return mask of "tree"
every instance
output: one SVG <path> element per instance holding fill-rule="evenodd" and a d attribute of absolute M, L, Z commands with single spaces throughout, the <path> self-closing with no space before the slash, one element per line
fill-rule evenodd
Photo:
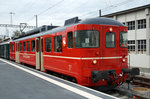
<path fill-rule="evenodd" d="M 16 38 L 20 36 L 21 34 L 19 30 L 17 30 L 13 32 L 13 38 Z"/>

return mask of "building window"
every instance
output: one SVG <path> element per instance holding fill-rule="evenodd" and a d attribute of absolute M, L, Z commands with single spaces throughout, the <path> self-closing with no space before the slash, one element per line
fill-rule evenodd
<path fill-rule="evenodd" d="M 141 54 L 146 53 L 146 40 L 138 40 L 138 53 Z"/>
<path fill-rule="evenodd" d="M 51 52 L 51 38 L 49 37 L 50 38 L 45 38 L 45 51 L 47 52 Z"/>
<path fill-rule="evenodd" d="M 114 48 L 115 46 L 115 33 L 110 32 L 112 33 L 108 32 L 106 34 L 105 40 L 106 38 L 105 43 L 105 44 L 107 48 Z"/>
<path fill-rule="evenodd" d="M 138 29 L 141 29 L 146 28 L 146 19 L 141 19 L 143 20 L 138 20 Z"/>
<path fill-rule="evenodd" d="M 131 53 L 135 53 L 135 40 L 128 40 L 128 52 Z"/>
<path fill-rule="evenodd" d="M 68 48 L 73 48 L 73 32 L 69 32 L 68 35 Z"/>
<path fill-rule="evenodd" d="M 35 40 L 32 40 L 31 43 L 31 48 L 32 52 L 35 52 Z"/>
<path fill-rule="evenodd" d="M 23 42 L 23 51 L 25 51 L 26 47 L 25 42 Z"/>
<path fill-rule="evenodd" d="M 127 22 L 128 30 L 135 30 L 135 21 L 129 21 L 131 22 Z"/>
<path fill-rule="evenodd" d="M 55 36 L 54 39 L 55 40 L 54 43 L 55 52 L 62 52 L 62 36 Z"/>
<path fill-rule="evenodd" d="M 20 43 L 20 51 L 22 51 L 22 43 Z"/>
<path fill-rule="evenodd" d="M 27 41 L 27 51 L 30 51 L 30 41 Z"/>

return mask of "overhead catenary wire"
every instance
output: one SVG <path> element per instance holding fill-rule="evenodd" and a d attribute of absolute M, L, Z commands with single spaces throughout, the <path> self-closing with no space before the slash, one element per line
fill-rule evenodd
<path fill-rule="evenodd" d="M 51 9 L 64 1 L 65 0 L 62 0 L 49 7 L 41 12 L 37 14 L 36 13 L 37 16 L 41 15 L 46 12 L 50 9 Z M 35 17 L 35 14 L 34 16 L 33 16 L 29 19 L 26 21 L 30 21 L 34 19 Z"/>
<path fill-rule="evenodd" d="M 127 1 L 119 2 L 119 3 L 113 5 L 110 4 L 110 6 L 105 7 L 101 9 L 103 11 L 106 11 L 114 8 L 118 6 L 124 5 L 130 2 L 135 0 L 126 0 Z M 65 0 L 62 0 L 56 3 L 57 3 L 49 7 L 41 12 L 37 14 L 36 14 L 38 16 L 43 14 L 54 7 L 57 7 L 58 8 L 58 4 L 62 3 Z M 79 17 L 87 17 L 88 16 L 88 17 L 92 15 L 92 16 L 95 15 L 95 12 L 97 12 L 97 15 L 98 15 L 98 11 L 99 11 L 99 9 L 96 10 L 94 10 L 87 13 L 84 13 L 81 15 L 80 16 L 78 15 L 77 16 L 79 16 Z M 69 13 L 70 15 L 73 14 L 71 13 L 72 11 L 71 9 L 69 9 L 67 11 L 69 11 L 70 13 Z M 32 17 L 32 18 L 29 19 L 28 22 L 29 20 L 33 20 L 35 18 L 35 16 Z M 52 10 L 52 12 L 56 12 L 56 9 Z M 63 17 L 69 17 L 69 15 L 65 15 Z M 62 5 L 60 5 L 61 7 Z M 59 8 L 60 9 L 60 7 Z M 67 6 L 66 6 L 67 7 Z M 75 8 L 74 9 L 75 9 Z M 55 11 L 54 11 L 55 10 Z M 71 11 L 71 12 L 70 11 Z M 52 17 L 52 16 L 51 16 Z M 59 16 L 58 16 L 59 17 Z M 62 16 L 61 17 L 62 17 Z"/>
<path fill-rule="evenodd" d="M 38 14 L 37 13 L 38 16 L 46 12 L 50 9 L 56 6 L 64 1 L 65 0 L 62 0 L 60 1 L 46 9 Z"/>
<path fill-rule="evenodd" d="M 22 11 L 20 10 L 25 9 L 27 8 L 31 10 L 29 10 L 23 11 L 23 14 L 22 13 L 19 17 L 18 15 L 18 20 L 23 20 L 21 19 L 22 17 L 23 16 L 27 13 L 26 12 L 28 13 L 33 10 L 34 5 L 36 5 L 37 1 L 40 1 L 38 0 L 31 0 L 33 1 L 29 1 L 23 5 L 21 9 L 18 10 Z M 25 20 L 28 21 L 32 19 L 33 19 L 33 17 Z M 17 12 L 16 11 L 16 13 L 17 13 Z"/>
<path fill-rule="evenodd" d="M 75 12 L 76 8 L 80 8 L 82 5 L 86 5 L 87 2 L 86 1 L 82 2 L 81 2 L 77 5 L 73 5 L 70 7 L 71 6 L 67 6 L 71 4 L 69 3 L 74 4 L 78 2 L 75 0 L 70 0 L 70 2 L 66 1 L 68 2 L 64 4 L 66 5 L 60 5 L 58 8 L 57 6 L 58 10 L 57 8 L 58 11 L 62 10 L 62 8 L 60 6 L 63 6 L 64 9 L 68 9 L 66 11 L 67 11 L 67 15 L 66 12 L 65 13 L 61 13 L 61 17 L 63 20 L 64 23 L 64 20 L 77 16 L 78 15 L 71 13 L 74 12 Z M 52 9 L 51 14 L 54 14 L 53 17 L 54 15 L 56 20 L 56 17 L 58 21 L 59 20 L 61 21 L 54 22 L 56 23 L 55 24 L 63 25 L 62 22 L 60 19 L 60 16 L 58 16 L 56 15 L 55 17 L 56 12 L 53 10 Z M 75 6 L 75 7 L 74 8 L 74 6 Z M 61 10 L 59 10 L 59 9 L 60 9 Z"/>
<path fill-rule="evenodd" d="M 127 0 L 116 4 L 105 7 L 100 10 L 105 11 L 106 11 L 110 9 L 111 8 L 112 9 L 116 7 L 124 5 L 129 3 L 130 2 L 135 1 L 133 0 Z M 82 14 L 84 15 L 79 15 L 81 16 L 85 16 L 83 17 L 88 16 L 91 14 L 94 15 L 92 14 L 99 11 L 99 9 L 97 9 L 92 11 Z"/>

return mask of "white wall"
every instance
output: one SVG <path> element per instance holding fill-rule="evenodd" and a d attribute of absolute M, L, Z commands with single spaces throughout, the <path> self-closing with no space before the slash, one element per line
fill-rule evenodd
<path fill-rule="evenodd" d="M 149 64 L 150 60 L 149 61 L 150 57 L 150 56 L 145 54 L 130 54 L 130 66 L 136 67 L 149 68 L 150 68 Z M 129 58 L 128 57 L 128 59 L 129 59 Z M 129 62 L 129 61 L 128 60 L 128 62 Z"/>
<path fill-rule="evenodd" d="M 135 40 L 135 30 L 129 30 L 128 33 L 128 40 Z"/>
<path fill-rule="evenodd" d="M 146 29 L 137 29 L 137 40 L 147 39 L 146 38 Z"/>
<path fill-rule="evenodd" d="M 146 19 L 145 9 L 137 11 L 137 20 L 144 19 Z"/>
<path fill-rule="evenodd" d="M 124 14 L 122 15 L 118 15 L 117 17 L 117 21 L 123 22 L 127 21 L 125 19 L 125 15 Z"/>
<path fill-rule="evenodd" d="M 134 21 L 135 19 L 135 12 L 131 12 L 131 13 L 126 14 L 126 19 L 127 23 L 129 21 Z"/>

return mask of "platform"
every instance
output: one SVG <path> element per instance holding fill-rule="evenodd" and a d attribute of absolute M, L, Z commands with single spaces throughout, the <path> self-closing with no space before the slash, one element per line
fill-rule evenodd
<path fill-rule="evenodd" d="M 0 58 L 0 99 L 83 99 L 87 98 L 94 99 L 116 99 L 116 97 L 97 91 L 93 90 L 89 88 L 72 83 L 45 73 L 35 70 L 17 63 L 13 62 L 3 59 Z"/>

